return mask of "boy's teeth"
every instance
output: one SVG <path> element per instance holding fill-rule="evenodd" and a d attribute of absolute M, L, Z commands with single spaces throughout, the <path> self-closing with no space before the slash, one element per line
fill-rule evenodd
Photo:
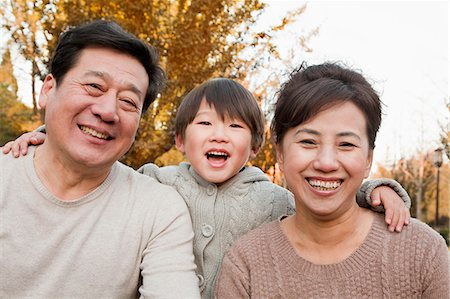
<path fill-rule="evenodd" d="M 208 155 L 225 156 L 227 156 L 227 154 L 223 152 L 219 152 L 211 151 L 213 152 L 208 152 Z"/>
<path fill-rule="evenodd" d="M 208 159 L 223 159 L 227 160 L 228 156 L 228 154 L 223 152 L 212 151 L 207 153 L 206 155 Z"/>
<path fill-rule="evenodd" d="M 108 139 L 108 135 L 107 135 L 103 133 L 98 132 L 91 128 L 84 126 L 80 126 L 80 128 L 83 132 L 95 137 L 102 139 Z"/>
<path fill-rule="evenodd" d="M 341 181 L 329 181 L 313 180 L 309 179 L 311 180 L 308 180 L 309 184 L 316 189 L 323 191 L 336 189 L 341 185 Z"/>

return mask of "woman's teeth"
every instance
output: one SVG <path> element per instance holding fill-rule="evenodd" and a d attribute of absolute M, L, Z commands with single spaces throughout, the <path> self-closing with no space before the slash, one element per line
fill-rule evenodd
<path fill-rule="evenodd" d="M 321 191 L 325 191 L 337 189 L 341 184 L 341 181 L 327 181 L 315 180 L 309 179 L 308 182 L 312 187 Z"/>

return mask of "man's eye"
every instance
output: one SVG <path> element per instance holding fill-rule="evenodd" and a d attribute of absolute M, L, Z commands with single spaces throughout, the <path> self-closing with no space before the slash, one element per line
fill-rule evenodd
<path fill-rule="evenodd" d="M 96 96 L 101 95 L 103 93 L 103 89 L 102 89 L 101 85 L 94 83 L 89 83 L 84 85 L 87 91 L 88 92 L 93 95 Z"/>
<path fill-rule="evenodd" d="M 101 90 L 101 86 L 95 83 L 87 83 L 89 84 L 85 84 L 89 87 L 90 87 Z"/>
<path fill-rule="evenodd" d="M 137 107 L 136 103 L 132 100 L 125 98 L 121 99 L 122 102 L 127 105 L 131 107 L 137 108 Z"/>

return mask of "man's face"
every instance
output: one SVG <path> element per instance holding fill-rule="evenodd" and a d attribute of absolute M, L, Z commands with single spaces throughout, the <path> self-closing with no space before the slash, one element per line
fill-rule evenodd
<path fill-rule="evenodd" d="M 132 145 L 138 126 L 145 95 L 148 85 L 148 75 L 140 62 L 131 56 L 107 48 L 86 48 L 81 52 L 77 62 L 58 84 L 51 75 L 47 75 L 42 88 L 40 98 L 40 106 L 46 109 L 46 122 L 47 139 L 44 145 L 45 149 L 69 165 L 109 169 L 113 163 L 122 157 Z"/>

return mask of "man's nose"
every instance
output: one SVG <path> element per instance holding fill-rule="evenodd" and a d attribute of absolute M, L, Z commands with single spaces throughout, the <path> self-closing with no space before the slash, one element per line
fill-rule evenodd
<path fill-rule="evenodd" d="M 98 102 L 95 103 L 92 107 L 92 112 L 96 115 L 100 117 L 104 122 L 116 122 L 119 120 L 118 111 L 118 105 L 117 96 L 114 91 L 109 91 L 105 93 L 105 94 L 98 98 Z"/>

